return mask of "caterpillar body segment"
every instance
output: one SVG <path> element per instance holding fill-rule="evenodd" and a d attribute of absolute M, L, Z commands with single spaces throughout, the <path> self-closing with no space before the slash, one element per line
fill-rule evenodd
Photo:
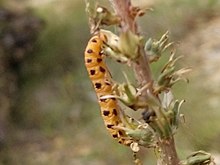
<path fill-rule="evenodd" d="M 102 97 L 108 95 L 113 95 L 113 89 L 112 87 L 113 85 L 111 81 L 111 77 L 107 67 L 104 61 L 103 46 L 106 41 L 107 43 L 107 38 L 105 34 L 99 33 L 99 34 L 92 37 L 89 41 L 85 51 L 85 64 L 90 78 L 92 82 L 94 88 L 96 92 L 101 111 L 101 114 L 103 118 L 106 127 L 109 132 L 112 136 L 113 138 L 117 139 L 119 143 L 129 146 L 134 141 L 127 136 L 125 131 L 117 128 L 118 127 L 123 127 L 124 125 L 120 117 L 120 107 L 119 107 L 116 99 L 114 98 L 107 98 L 103 99 Z"/>

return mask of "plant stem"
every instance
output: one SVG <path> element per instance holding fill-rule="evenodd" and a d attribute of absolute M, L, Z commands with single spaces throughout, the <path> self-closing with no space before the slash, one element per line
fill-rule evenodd
<path fill-rule="evenodd" d="M 159 142 L 159 146 L 161 150 L 161 155 L 160 153 L 161 158 L 158 161 L 159 164 L 164 165 L 178 165 L 179 163 L 179 159 L 176 151 L 175 144 L 173 136 L 169 136 L 171 137 L 168 139 L 160 139 Z"/>
<path fill-rule="evenodd" d="M 139 49 L 139 55 L 137 59 L 137 60 L 132 62 L 132 66 L 134 70 L 136 76 L 137 82 L 138 80 L 139 85 L 143 86 L 149 83 L 151 84 L 150 88 L 149 88 L 142 92 L 142 95 L 143 99 L 147 99 L 148 96 L 147 91 L 148 89 L 152 94 L 152 85 L 153 81 L 150 68 L 149 61 L 147 58 L 145 50 L 143 45 L 141 45 Z M 120 16 L 121 20 L 121 32 L 125 32 L 129 30 L 135 34 L 138 34 L 138 26 L 135 20 L 135 17 L 130 14 L 131 12 L 132 7 L 131 2 L 130 0 L 109 0 L 113 7 L 117 15 Z M 161 155 L 158 161 L 158 165 L 177 165 L 179 164 L 179 160 L 177 154 L 174 141 L 173 135 L 171 134 L 169 138 L 163 139 L 159 138 L 158 143 L 160 150 Z"/>
<path fill-rule="evenodd" d="M 113 6 L 114 9 L 118 16 L 119 15 L 121 19 L 121 29 L 124 33 L 125 32 L 129 30 L 135 34 L 138 34 L 138 27 L 134 17 L 132 17 L 130 13 L 131 9 L 131 4 L 130 0 L 109 0 Z M 134 62 L 132 62 L 132 67 L 133 65 L 134 70 L 137 80 L 140 84 L 142 86 L 146 85 L 148 83 L 152 83 L 152 79 L 151 72 L 148 59 L 146 58 L 146 54 L 144 50 L 144 48 L 143 46 L 139 48 L 139 55 L 138 59 Z"/>

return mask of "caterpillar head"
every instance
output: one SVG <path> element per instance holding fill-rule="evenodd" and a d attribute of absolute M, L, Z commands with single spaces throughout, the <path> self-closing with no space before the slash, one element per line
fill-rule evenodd
<path fill-rule="evenodd" d="M 104 43 L 112 48 L 114 48 L 118 47 L 119 37 L 110 31 L 105 30 L 101 29 L 100 32 L 100 37 Z"/>

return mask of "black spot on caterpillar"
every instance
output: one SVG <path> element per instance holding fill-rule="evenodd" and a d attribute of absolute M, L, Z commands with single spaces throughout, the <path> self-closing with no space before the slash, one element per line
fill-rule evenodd
<path fill-rule="evenodd" d="M 103 47 L 104 42 L 107 42 L 107 36 L 101 33 L 99 33 L 99 34 L 92 37 L 88 43 L 88 44 L 85 51 L 85 64 L 90 78 L 92 82 L 98 98 L 99 106 L 100 104 L 101 114 L 102 116 L 106 127 L 114 139 L 115 138 L 121 144 L 123 144 L 129 146 L 132 142 L 132 141 L 126 134 L 124 130 L 119 130 L 121 129 L 114 128 L 114 126 L 123 126 L 122 120 L 121 119 L 119 115 L 120 107 L 119 107 L 116 99 L 112 98 L 103 99 L 100 97 L 107 95 L 112 95 L 113 93 L 112 84 L 110 80 L 111 80 L 111 76 L 103 59 L 104 57 L 104 53 L 102 49 Z"/>

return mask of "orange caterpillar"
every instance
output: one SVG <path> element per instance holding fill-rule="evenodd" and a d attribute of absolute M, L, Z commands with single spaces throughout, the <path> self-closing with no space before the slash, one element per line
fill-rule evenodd
<path fill-rule="evenodd" d="M 101 114 L 103 118 L 106 127 L 108 131 L 109 131 L 113 138 L 117 139 L 119 143 L 129 146 L 132 142 L 132 141 L 126 134 L 124 130 L 121 130 L 117 128 L 115 128 L 115 126 L 119 126 L 123 127 L 123 124 L 121 119 L 119 115 L 120 111 L 120 107 L 118 106 L 117 101 L 115 98 L 111 98 L 103 99 L 102 96 L 111 95 L 113 95 L 113 91 L 112 86 L 111 77 L 103 58 L 104 54 L 102 48 L 103 48 L 103 44 L 107 42 L 107 37 L 104 33 L 99 33 L 99 34 L 92 37 L 89 41 L 85 51 L 85 63 L 88 73 L 93 85 L 97 95 L 98 100 L 101 110 Z"/>

